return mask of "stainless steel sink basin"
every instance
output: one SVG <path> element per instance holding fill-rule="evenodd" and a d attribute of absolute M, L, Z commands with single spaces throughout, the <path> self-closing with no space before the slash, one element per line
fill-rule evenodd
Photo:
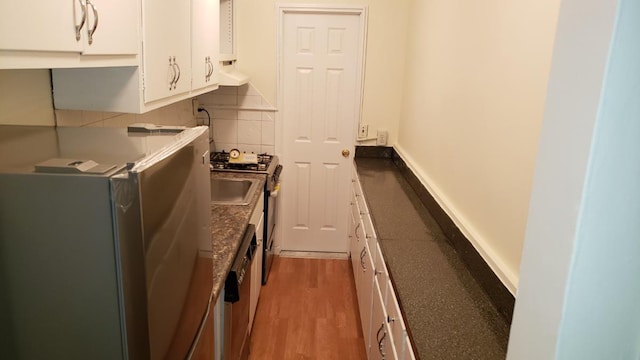
<path fill-rule="evenodd" d="M 248 205 L 250 202 L 253 195 L 257 189 L 259 181 L 255 179 L 218 178 L 211 178 L 211 201 L 213 204 L 234 205 Z"/>

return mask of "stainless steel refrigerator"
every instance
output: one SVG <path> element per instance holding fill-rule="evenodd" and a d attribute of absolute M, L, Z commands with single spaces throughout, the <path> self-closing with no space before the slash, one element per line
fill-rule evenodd
<path fill-rule="evenodd" d="M 210 230 L 209 146 L 207 127 L 196 127 L 182 130 L 149 126 L 147 132 L 131 132 L 126 129 L 0 126 L 0 359 L 186 359 L 199 352 L 212 353 L 212 264 Z"/>

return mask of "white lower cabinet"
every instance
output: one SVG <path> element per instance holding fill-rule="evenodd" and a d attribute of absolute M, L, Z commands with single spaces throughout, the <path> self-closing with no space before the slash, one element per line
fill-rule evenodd
<path fill-rule="evenodd" d="M 358 275 L 358 281 L 356 284 L 359 308 L 361 318 L 364 340 L 365 338 L 365 346 L 367 350 L 371 348 L 370 336 L 368 335 L 372 332 L 371 325 L 372 297 L 374 274 L 374 268 L 369 249 L 366 241 L 361 241 L 362 245 L 359 255 L 359 260 L 358 264 L 360 271 Z"/>
<path fill-rule="evenodd" d="M 354 167 L 350 218 L 350 251 L 357 293 L 360 314 L 368 359 L 391 359 L 395 360 L 414 359 L 410 343 L 392 283 L 390 279 L 369 211 Z"/>
<path fill-rule="evenodd" d="M 389 326 L 387 309 L 386 308 L 380 285 L 377 279 L 375 279 L 373 293 L 372 318 L 372 328 L 370 338 L 371 345 L 369 355 L 369 359 L 382 360 L 387 360 L 391 359 L 395 360 L 399 359 L 394 343 L 393 336 Z"/>

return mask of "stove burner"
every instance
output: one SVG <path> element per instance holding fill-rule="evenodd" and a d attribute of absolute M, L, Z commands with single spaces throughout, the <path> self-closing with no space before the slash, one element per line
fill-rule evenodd
<path fill-rule="evenodd" d="M 251 163 L 229 163 L 229 153 L 224 151 L 218 152 L 211 153 L 210 157 L 212 168 L 215 170 L 223 170 L 227 169 L 229 170 L 244 171 L 263 172 L 267 171 L 272 160 L 273 156 L 265 153 L 257 154 L 257 164 Z"/>

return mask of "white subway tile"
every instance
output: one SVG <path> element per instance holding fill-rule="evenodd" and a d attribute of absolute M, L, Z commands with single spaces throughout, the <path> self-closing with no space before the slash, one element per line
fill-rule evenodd
<path fill-rule="evenodd" d="M 266 121 L 262 123 L 262 145 L 274 145 L 275 143 L 275 131 L 274 122 L 270 122 Z"/>
<path fill-rule="evenodd" d="M 234 120 L 221 120 L 217 119 L 213 121 L 213 139 L 215 142 L 226 143 L 238 143 L 238 122 Z"/>
<path fill-rule="evenodd" d="M 82 125 L 82 111 L 72 110 L 55 110 L 56 120 L 56 125 L 63 127 L 76 127 Z"/>
<path fill-rule="evenodd" d="M 243 110 L 239 110 L 238 113 L 238 119 L 241 120 L 247 120 L 260 121 L 262 120 L 262 116 L 261 111 Z"/>
<path fill-rule="evenodd" d="M 275 115 L 275 113 L 268 111 L 262 111 L 262 120 L 265 121 L 274 121 Z"/>
<path fill-rule="evenodd" d="M 262 105 L 261 98 L 260 96 L 250 95 L 239 95 L 238 98 L 238 105 L 243 106 L 260 106 Z"/>
<path fill-rule="evenodd" d="M 103 117 L 103 113 L 99 111 L 82 111 L 82 123 L 83 125 L 87 125 L 92 124 L 96 122 L 100 122 L 104 119 Z"/>
<path fill-rule="evenodd" d="M 235 95 L 212 95 L 211 98 L 211 104 L 216 105 L 237 105 L 238 99 L 239 98 Z"/>
<path fill-rule="evenodd" d="M 238 111 L 236 110 L 211 109 L 210 109 L 207 109 L 211 115 L 212 119 L 219 119 L 234 120 L 238 119 Z"/>
<path fill-rule="evenodd" d="M 210 150 L 220 152 L 222 151 L 229 152 L 231 149 L 238 148 L 238 143 L 236 142 L 231 143 L 215 142 L 214 140 L 214 148 Z"/>
<path fill-rule="evenodd" d="M 238 93 L 238 87 L 234 86 L 220 86 L 218 89 L 213 91 L 212 94 L 219 95 L 237 95 Z"/>
<path fill-rule="evenodd" d="M 238 143 L 238 148 L 241 152 L 252 153 L 261 153 L 261 145 L 257 144 L 248 144 Z"/>
<path fill-rule="evenodd" d="M 103 121 L 104 127 L 127 127 L 127 126 L 137 122 L 136 117 L 134 114 L 121 114 L 121 115 L 113 117 L 108 118 Z"/>
<path fill-rule="evenodd" d="M 261 139 L 262 131 L 261 127 L 262 123 L 260 121 L 256 121 L 238 120 L 238 143 L 246 144 L 250 144 L 261 145 Z"/>
<path fill-rule="evenodd" d="M 261 151 L 264 153 L 271 154 L 272 156 L 275 152 L 275 146 L 269 145 L 262 145 L 261 147 Z"/>

